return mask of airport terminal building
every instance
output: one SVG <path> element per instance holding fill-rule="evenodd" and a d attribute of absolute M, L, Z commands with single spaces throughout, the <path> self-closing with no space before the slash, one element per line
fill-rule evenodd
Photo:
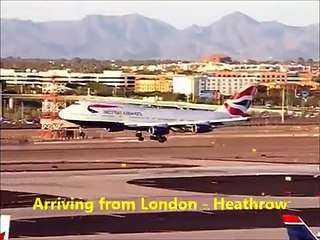
<path fill-rule="evenodd" d="M 62 84 L 73 83 L 82 84 L 86 84 L 90 82 L 96 82 L 107 85 L 110 87 L 117 87 L 121 88 L 123 87 L 129 90 L 134 90 L 136 77 L 134 74 L 128 74 L 121 71 L 104 71 L 101 73 L 78 73 L 69 71 L 68 69 L 64 70 L 50 70 L 46 72 L 39 72 L 35 70 L 18 71 L 13 69 L 1 69 L 1 80 L 5 80 L 7 84 L 20 85 L 27 85 L 38 86 L 46 83 L 54 78 L 56 83 Z"/>

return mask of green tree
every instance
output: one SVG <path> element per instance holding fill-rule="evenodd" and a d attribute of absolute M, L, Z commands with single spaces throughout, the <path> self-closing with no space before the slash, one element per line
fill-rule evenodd
<path fill-rule="evenodd" d="M 175 93 L 168 92 L 164 93 L 161 94 L 164 101 L 177 101 L 179 98 L 179 94 Z"/>
<path fill-rule="evenodd" d="M 281 89 L 272 89 L 269 91 L 268 98 L 265 100 L 270 101 L 272 101 L 272 104 L 276 105 L 280 105 L 281 103 Z"/>
<path fill-rule="evenodd" d="M 305 63 L 305 62 L 304 58 L 300 57 L 297 59 L 298 64 L 299 63 Z"/>
<path fill-rule="evenodd" d="M 89 82 L 91 83 L 87 83 L 85 86 L 77 88 L 76 92 L 78 93 L 76 94 L 87 94 L 88 88 L 89 88 L 91 93 L 95 95 L 102 96 L 112 96 L 112 88 L 108 87 L 107 85 L 95 82 Z"/>
<path fill-rule="evenodd" d="M 186 101 L 187 100 L 187 96 L 184 94 L 178 94 L 177 99 L 177 100 L 182 101 Z"/>
<path fill-rule="evenodd" d="M 193 73 L 193 71 L 191 70 L 180 70 L 176 72 L 179 74 L 190 75 L 194 74 Z"/>
<path fill-rule="evenodd" d="M 312 58 L 309 58 L 306 62 L 309 64 L 313 64 L 313 62 L 314 62 Z"/>
<path fill-rule="evenodd" d="M 7 85 L 5 80 L 1 80 L 0 82 L 1 86 L 0 90 L 1 88 L 1 91 L 4 91 L 6 89 Z"/>
<path fill-rule="evenodd" d="M 312 81 L 314 81 L 318 83 L 320 83 L 320 75 L 312 77 Z"/>

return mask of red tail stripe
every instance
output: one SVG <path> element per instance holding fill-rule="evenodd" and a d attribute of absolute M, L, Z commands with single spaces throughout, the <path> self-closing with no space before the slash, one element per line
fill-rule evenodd
<path fill-rule="evenodd" d="M 225 103 L 224 105 L 228 111 L 231 115 L 236 115 L 245 116 L 246 114 L 239 109 L 231 107 L 228 103 Z"/>
<path fill-rule="evenodd" d="M 282 218 L 284 223 L 302 223 L 301 219 L 297 216 L 293 215 L 283 215 Z"/>
<path fill-rule="evenodd" d="M 114 108 L 118 106 L 113 105 L 109 105 L 97 104 L 93 104 L 88 107 L 101 108 Z"/>
<path fill-rule="evenodd" d="M 253 95 L 255 90 L 255 86 L 252 86 L 250 87 L 245 90 L 241 92 L 236 94 L 233 99 L 235 100 L 236 99 L 240 98 L 244 96 L 248 96 Z"/>
<path fill-rule="evenodd" d="M 4 232 L 0 234 L 0 240 L 4 240 L 5 234 L 5 232 Z"/>

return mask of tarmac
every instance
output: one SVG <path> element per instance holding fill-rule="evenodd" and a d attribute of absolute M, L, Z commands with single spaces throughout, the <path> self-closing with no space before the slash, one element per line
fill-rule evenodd
<path fill-rule="evenodd" d="M 318 126 L 300 126 L 274 127 L 251 127 L 218 129 L 208 134 L 190 134 L 169 136 L 166 144 L 152 141 L 138 142 L 132 133 L 102 133 L 96 130 L 91 133 L 102 138 L 94 139 L 18 145 L 1 145 L 1 151 L 1 204 L 1 214 L 10 214 L 12 219 L 9 239 L 176 239 L 288 239 L 285 227 L 281 221 L 281 213 L 288 212 L 301 215 L 314 232 L 320 231 L 319 130 Z M 81 210 L 32 210 L 35 197 L 51 200 L 60 197 L 67 199 L 72 197 L 93 202 L 98 207 L 101 196 L 110 201 L 133 201 L 138 207 L 143 197 L 147 201 L 170 201 L 175 197 L 182 201 L 195 201 L 200 207 L 193 211 L 156 211 L 144 211 L 140 208 L 134 210 L 108 210 L 96 208 L 91 214 Z M 217 210 L 212 208 L 212 200 L 217 199 L 240 201 L 251 197 L 257 201 L 289 201 L 287 210 Z M 13 132 L 17 135 L 29 135 L 30 132 Z M 12 132 L 6 132 L 7 136 L 13 136 Z"/>

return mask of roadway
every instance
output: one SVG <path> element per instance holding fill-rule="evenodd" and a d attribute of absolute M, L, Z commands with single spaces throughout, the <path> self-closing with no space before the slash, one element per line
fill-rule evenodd
<path fill-rule="evenodd" d="M 292 176 L 299 175 L 313 176 L 319 174 L 319 128 L 299 127 L 243 128 L 222 129 L 214 133 L 185 137 L 174 135 L 164 144 L 150 141 L 138 142 L 129 133 L 113 134 L 103 139 L 66 142 L 41 143 L 26 145 L 3 145 L 1 153 L 1 190 L 10 191 L 9 195 L 18 200 L 10 201 L 1 214 L 11 214 L 13 219 L 12 226 L 12 239 L 62 239 L 96 239 L 281 239 L 287 239 L 286 231 L 280 220 L 279 211 L 262 212 L 256 211 L 207 211 L 201 210 L 194 212 L 130 212 L 114 211 L 108 212 L 96 209 L 91 215 L 81 211 L 48 211 L 32 210 L 32 198 L 40 194 L 48 198 L 56 196 L 77 197 L 91 200 L 97 203 L 98 199 L 103 196 L 111 200 L 131 200 L 138 203 L 143 195 L 148 200 L 169 200 L 176 196 L 180 199 L 197 201 L 200 205 L 212 201 L 212 197 L 224 197 L 229 200 L 241 200 L 253 195 L 256 200 L 290 200 L 289 208 L 294 212 L 298 211 L 311 226 L 312 231 L 319 231 L 320 222 L 318 216 L 320 204 L 315 187 L 319 178 L 312 178 L 303 180 L 311 192 L 305 193 L 304 189 L 298 186 L 295 194 L 288 193 L 284 177 L 262 178 L 254 185 L 255 179 L 244 182 L 238 180 L 232 181 L 233 185 L 219 185 L 219 189 L 215 194 L 212 188 L 212 178 L 245 175 L 253 176 L 271 174 L 284 174 Z M 276 194 L 267 191 L 274 188 L 269 186 L 279 186 Z M 251 189 L 253 192 L 236 192 L 232 190 Z M 208 182 L 197 182 L 196 177 L 203 177 Z M 199 191 L 193 187 L 198 185 L 204 191 Z M 164 185 L 160 183 L 164 180 L 168 182 Z M 91 167 L 97 169 L 85 170 Z"/>

